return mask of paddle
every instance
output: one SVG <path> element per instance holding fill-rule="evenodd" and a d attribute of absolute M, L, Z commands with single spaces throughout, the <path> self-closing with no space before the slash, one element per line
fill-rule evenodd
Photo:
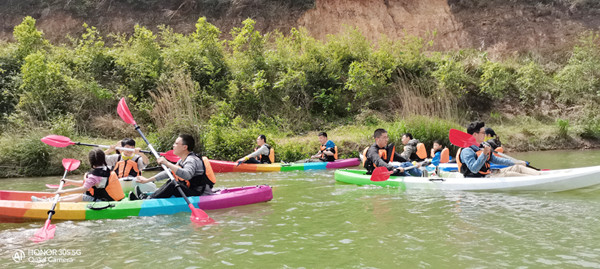
<path fill-rule="evenodd" d="M 381 166 L 374 169 L 370 179 L 372 181 L 385 181 L 389 179 L 390 175 L 394 173 L 394 171 L 388 171 L 386 167 Z M 406 167 L 400 167 L 406 171 L 415 168 L 416 166 L 412 165 L 414 166 Z"/>
<path fill-rule="evenodd" d="M 96 147 L 105 148 L 110 148 L 110 146 L 106 145 L 89 144 L 85 143 L 71 141 L 68 137 L 57 135 L 49 135 L 42 138 L 41 141 L 48 145 L 55 147 L 66 147 L 72 145 L 79 145 Z M 160 153 L 160 155 L 165 157 L 168 161 L 175 162 L 179 161 L 179 157 L 177 155 L 173 154 L 172 150 L 171 150 L 164 153 Z M 135 151 L 135 149 L 122 147 L 115 147 L 115 149 L 123 151 Z M 152 153 L 146 150 L 142 150 L 139 152 L 148 153 Z"/>
<path fill-rule="evenodd" d="M 479 146 L 479 144 L 474 136 L 456 129 L 450 129 L 449 136 L 450 142 L 454 145 L 462 148 L 466 148 L 472 146 L 472 145 Z M 493 150 L 493 152 L 503 157 L 515 161 L 519 161 L 514 158 L 503 153 L 498 152 Z M 532 166 L 527 162 L 527 166 L 531 168 L 539 171 L 539 169 Z"/>
<path fill-rule="evenodd" d="M 45 223 L 43 227 L 35 233 L 31 240 L 37 243 L 45 241 L 54 237 L 56 226 L 50 223 L 52 217 L 55 213 L 55 209 L 59 199 L 60 194 L 56 194 L 54 198 L 53 204 L 51 208 L 48 212 L 48 218 Z M 62 164 L 65 169 L 65 172 L 60 182 L 58 190 L 61 190 L 63 186 L 65 177 L 66 177 L 68 171 L 72 171 L 78 168 L 80 164 L 80 161 L 75 159 L 63 159 Z"/>
<path fill-rule="evenodd" d="M 195 223 L 200 225 L 204 225 L 209 224 L 215 221 L 207 215 L 203 210 L 194 207 L 185 194 L 181 188 L 180 184 L 174 177 L 166 165 L 162 164 L 160 165 L 168 175 L 170 180 L 174 181 L 176 189 L 177 189 L 188 205 L 192 213 L 190 217 L 190 220 Z M 120 117 L 127 123 L 133 125 L 138 132 L 146 143 L 155 157 L 159 159 L 159 155 L 147 139 L 135 121 L 125 101 L 125 98 L 122 98 L 118 104 L 117 111 Z"/>

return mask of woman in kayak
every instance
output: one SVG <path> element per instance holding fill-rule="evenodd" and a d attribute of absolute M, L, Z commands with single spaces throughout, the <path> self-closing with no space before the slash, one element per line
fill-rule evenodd
<path fill-rule="evenodd" d="M 104 153 L 100 148 L 95 148 L 89 152 L 89 161 L 92 169 L 84 175 L 84 180 L 81 181 L 77 180 L 64 179 L 65 184 L 80 186 L 75 188 L 55 191 L 54 194 L 72 194 L 70 195 L 60 197 L 60 202 L 102 201 L 119 201 L 124 198 L 124 194 L 116 174 L 107 167 Z M 47 200 L 32 196 L 32 201 L 45 201 Z"/>

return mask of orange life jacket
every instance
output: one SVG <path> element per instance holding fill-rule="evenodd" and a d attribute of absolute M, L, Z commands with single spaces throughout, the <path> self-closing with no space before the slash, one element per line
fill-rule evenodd
<path fill-rule="evenodd" d="M 449 150 L 448 148 L 444 148 L 441 152 L 440 159 L 440 163 L 448 163 L 449 161 Z"/>
<path fill-rule="evenodd" d="M 466 177 L 484 177 L 489 174 L 491 173 L 490 164 L 489 160 L 490 162 L 491 155 L 488 155 L 487 159 L 484 164 L 481 168 L 477 173 L 473 173 L 467 166 L 460 157 L 461 151 L 462 153 L 462 148 L 458 150 L 456 159 L 459 172 L 460 172 Z M 476 153 L 478 157 L 482 154 L 483 154 L 483 150 L 479 149 Z"/>
<path fill-rule="evenodd" d="M 113 170 L 116 174 L 117 174 L 118 178 L 122 178 L 130 176 L 131 177 L 136 177 L 140 175 L 141 175 L 141 173 L 138 166 L 138 160 L 142 157 L 138 156 L 135 160 L 131 159 L 127 160 L 122 160 L 122 158 L 120 154 Z"/>
<path fill-rule="evenodd" d="M 176 180 L 180 181 L 185 183 L 188 188 L 203 187 L 207 184 L 212 188 L 216 182 L 216 177 L 213 171 L 208 158 L 203 156 L 201 159 L 204 167 L 204 174 L 200 175 L 193 176 L 190 180 L 186 180 L 178 176 L 172 170 L 172 173 Z M 180 160 L 177 165 L 181 168 L 179 164 L 181 162 L 182 164 L 184 160 Z"/>
<path fill-rule="evenodd" d="M 125 196 L 122 188 L 116 173 L 111 171 L 107 169 L 99 168 L 95 168 L 87 173 L 97 176 L 102 177 L 102 181 L 101 181 L 87 190 L 86 194 L 93 196 L 96 200 L 107 201 L 118 201 L 122 200 Z"/>

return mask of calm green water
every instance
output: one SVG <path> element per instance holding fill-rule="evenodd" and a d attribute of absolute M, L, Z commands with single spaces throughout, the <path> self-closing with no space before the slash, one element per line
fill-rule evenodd
<path fill-rule="evenodd" d="M 182 213 L 170 216 L 140 217 L 118 220 L 74 221 L 52 221 L 57 225 L 56 238 L 38 245 L 27 240 L 43 225 L 43 221 L 24 223 L 0 223 L 0 264 L 5 268 L 57 267 L 102 268 L 263 268 L 534 268 L 600 268 L 600 187 L 559 193 L 521 193 L 402 191 L 394 189 L 335 184 L 332 171 L 317 172 L 257 173 L 231 173 L 218 175 L 220 187 L 265 184 L 273 186 L 274 198 L 271 202 L 208 212 L 220 224 L 198 228 L 189 223 L 189 214 Z M 539 168 L 579 167 L 600 164 L 600 151 L 570 151 L 517 154 Z M 57 183 L 57 178 L 31 178 L 27 179 L 0 179 L 0 189 L 43 190 L 46 183 Z M 74 251 L 74 256 L 52 256 L 54 260 L 26 261 L 37 250 L 48 251 Z M 19 250 L 25 251 L 26 260 L 17 264 L 11 257 Z M 568 156 L 568 162 L 558 160 L 557 155 Z"/>

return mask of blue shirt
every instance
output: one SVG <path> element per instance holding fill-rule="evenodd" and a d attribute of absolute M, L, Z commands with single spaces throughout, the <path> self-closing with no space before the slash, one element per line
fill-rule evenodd
<path fill-rule="evenodd" d="M 476 151 L 481 150 L 475 146 L 470 146 L 472 147 L 462 149 L 460 156 L 462 162 L 467 165 L 468 169 L 473 173 L 478 173 L 481 169 L 485 163 L 487 156 L 483 154 L 477 157 Z M 495 156 L 494 154 L 491 154 L 489 162 L 500 165 L 504 165 L 509 166 L 514 165 L 514 162 L 508 159 Z"/>
<path fill-rule="evenodd" d="M 333 150 L 335 146 L 335 143 L 333 141 L 329 140 L 328 140 L 325 145 L 326 150 L 327 149 L 331 148 Z"/>

